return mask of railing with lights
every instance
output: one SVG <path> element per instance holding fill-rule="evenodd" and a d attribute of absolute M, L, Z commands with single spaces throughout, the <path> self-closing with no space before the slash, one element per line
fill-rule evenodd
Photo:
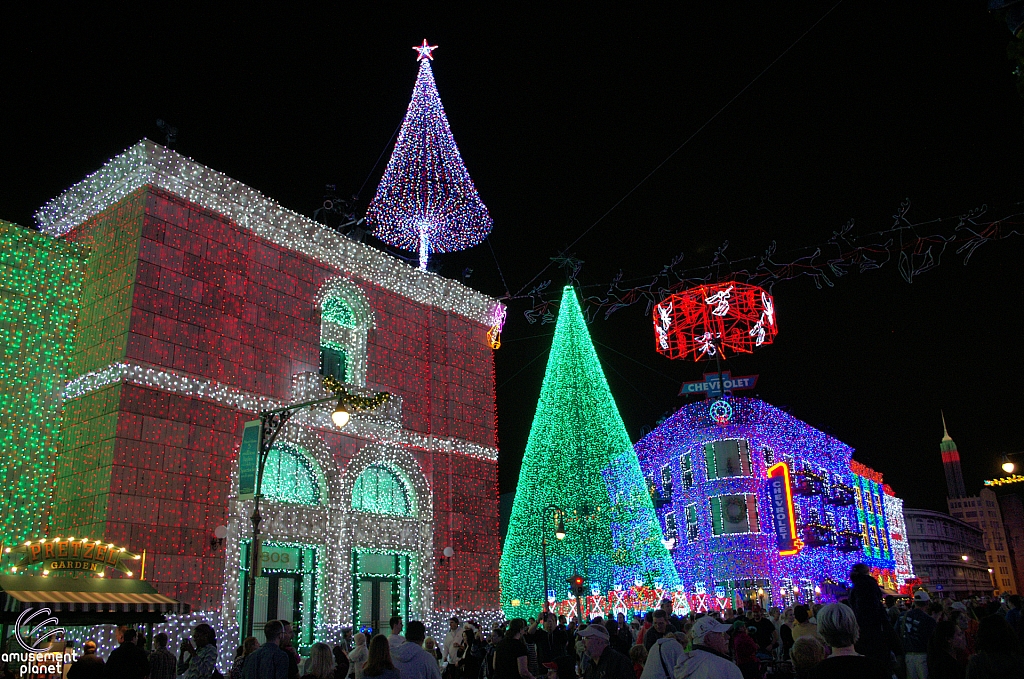
<path fill-rule="evenodd" d="M 837 532 L 838 538 L 838 550 L 845 552 L 855 552 L 861 550 L 863 545 L 863 537 L 861 533 L 850 530 L 842 530 Z"/>
<path fill-rule="evenodd" d="M 829 500 L 834 506 L 852 506 L 855 502 L 855 489 L 848 485 L 836 483 L 838 484 L 833 484 Z"/>
<path fill-rule="evenodd" d="M 804 544 L 809 547 L 818 547 L 836 545 L 836 535 L 832 527 L 818 523 L 807 523 L 802 527 L 803 539 Z"/>
<path fill-rule="evenodd" d="M 823 486 L 825 478 L 806 468 L 796 472 L 797 480 L 795 486 L 795 490 L 796 494 L 806 496 L 814 496 L 821 495 L 825 492 Z"/>

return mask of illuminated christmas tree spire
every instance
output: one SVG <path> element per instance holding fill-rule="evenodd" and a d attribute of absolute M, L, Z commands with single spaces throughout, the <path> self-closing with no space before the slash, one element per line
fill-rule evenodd
<path fill-rule="evenodd" d="M 430 253 L 458 251 L 478 244 L 490 233 L 493 223 L 486 206 L 481 201 L 453 138 L 436 86 L 431 67 L 433 47 L 424 40 L 422 45 L 412 48 L 418 52 L 419 71 L 410 103 L 392 155 L 366 215 L 367 223 L 374 228 L 374 236 L 401 249 L 419 252 L 420 268 L 425 269 Z"/>
<path fill-rule="evenodd" d="M 548 586 L 557 600 L 569 599 L 566 579 L 577 572 L 585 578 L 587 593 L 595 589 L 605 596 L 617 583 L 627 588 L 637 583 L 673 589 L 678 583 L 678 575 L 662 540 L 662 533 L 637 459 L 594 348 L 574 289 L 565 287 L 541 393 L 527 445 L 500 565 L 502 607 L 509 618 L 536 614 L 543 606 L 544 586 L 541 538 L 547 536 Z M 557 539 L 559 509 L 564 512 L 565 539 Z"/>

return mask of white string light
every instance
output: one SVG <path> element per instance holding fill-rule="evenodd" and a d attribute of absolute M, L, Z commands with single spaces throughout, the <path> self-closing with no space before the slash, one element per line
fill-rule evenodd
<path fill-rule="evenodd" d="M 499 302 L 460 283 L 417 268 L 367 245 L 352 240 L 309 218 L 289 210 L 250 187 L 149 140 L 142 140 L 60 195 L 46 203 L 34 216 L 41 231 L 60 237 L 143 186 L 149 185 L 172 193 L 234 221 L 238 226 L 289 250 L 303 254 L 415 301 L 458 314 L 490 328 Z"/>
<path fill-rule="evenodd" d="M 898 584 L 901 588 L 909 581 L 916 577 L 914 572 L 903 512 L 903 500 L 886 492 L 883 497 L 886 519 L 888 523 L 890 544 L 895 564 L 894 573 Z"/>
<path fill-rule="evenodd" d="M 76 399 L 113 384 L 128 383 L 213 402 L 252 413 L 283 407 L 287 402 L 262 396 L 206 378 L 191 377 L 174 370 L 152 367 L 134 360 L 126 360 L 70 380 L 63 391 L 64 401 Z M 461 438 L 427 435 L 400 427 L 402 398 L 394 394 L 377 412 L 354 413 L 344 432 L 377 443 L 409 447 L 431 452 L 452 453 L 494 461 L 498 459 L 498 448 L 478 444 Z M 328 395 L 320 384 L 321 376 L 310 371 L 296 376 L 296 384 L 308 385 L 296 394 L 296 400 Z M 330 408 L 311 409 L 296 415 L 296 422 L 307 417 L 309 426 L 328 431 L 338 431 L 330 419 Z M 362 390 L 353 388 L 353 394 Z"/>

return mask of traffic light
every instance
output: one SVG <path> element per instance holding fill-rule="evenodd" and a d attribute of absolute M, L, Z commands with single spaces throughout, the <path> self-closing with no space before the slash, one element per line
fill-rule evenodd
<path fill-rule="evenodd" d="M 568 579 L 573 596 L 579 597 L 584 595 L 584 579 L 581 575 L 575 574 Z"/>

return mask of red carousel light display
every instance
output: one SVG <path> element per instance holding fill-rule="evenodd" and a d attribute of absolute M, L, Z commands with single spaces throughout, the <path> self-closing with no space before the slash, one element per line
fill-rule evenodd
<path fill-rule="evenodd" d="M 653 314 L 656 348 L 659 353 L 673 359 L 691 356 L 696 361 L 717 357 L 726 358 L 726 353 L 752 353 L 756 347 L 772 343 L 778 331 L 774 300 L 768 292 L 758 286 L 732 281 L 700 285 L 669 296 L 656 305 Z"/>

